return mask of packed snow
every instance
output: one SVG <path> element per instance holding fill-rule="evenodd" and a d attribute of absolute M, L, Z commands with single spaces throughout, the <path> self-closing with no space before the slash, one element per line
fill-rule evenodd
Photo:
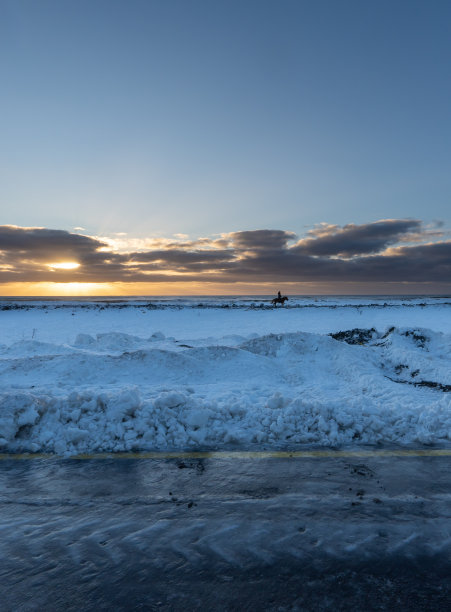
<path fill-rule="evenodd" d="M 307 446 L 347 446 L 367 444 L 449 444 L 451 440 L 451 298 L 323 298 L 290 299 L 291 307 L 272 308 L 269 299 L 223 298 L 108 301 L 59 301 L 5 300 L 0 303 L 0 451 L 5 452 L 54 452 L 62 455 L 101 451 L 232 448 L 296 448 Z"/>

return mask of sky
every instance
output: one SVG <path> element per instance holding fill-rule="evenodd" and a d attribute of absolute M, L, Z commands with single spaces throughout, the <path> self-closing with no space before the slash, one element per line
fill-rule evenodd
<path fill-rule="evenodd" d="M 451 116 L 451 4 L 447 1 L 273 0 L 0 0 L 0 135 L 0 295 L 271 293 L 275 287 L 294 293 L 451 293 Z"/>

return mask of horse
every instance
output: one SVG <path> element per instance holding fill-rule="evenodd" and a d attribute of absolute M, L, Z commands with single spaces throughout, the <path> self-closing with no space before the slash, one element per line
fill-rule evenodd
<path fill-rule="evenodd" d="M 284 296 L 280 296 L 282 297 L 277 297 L 272 300 L 272 303 L 274 307 L 277 307 L 277 304 L 281 304 L 281 306 L 284 306 L 285 301 L 288 301 L 288 297 Z"/>

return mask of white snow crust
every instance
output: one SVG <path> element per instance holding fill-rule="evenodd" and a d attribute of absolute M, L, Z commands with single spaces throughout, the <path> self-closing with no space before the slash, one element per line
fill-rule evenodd
<path fill-rule="evenodd" d="M 201 305 L 165 302 L 163 308 L 149 307 L 145 301 L 130 301 L 120 305 L 51 302 L 7 303 L 8 308 L 0 311 L 0 452 L 54 452 L 62 455 L 100 451 L 230 448 L 297 448 L 301 446 L 346 446 L 383 443 L 401 444 L 448 444 L 451 440 L 451 306 L 447 301 L 411 302 L 338 301 L 321 298 L 320 307 L 312 301 L 297 309 L 257 309 L 245 301 L 228 307 L 213 301 Z"/>

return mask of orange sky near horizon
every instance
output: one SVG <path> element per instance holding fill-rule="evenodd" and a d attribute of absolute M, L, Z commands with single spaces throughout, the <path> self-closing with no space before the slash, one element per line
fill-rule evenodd
<path fill-rule="evenodd" d="M 235 232 L 211 238 L 164 240 L 147 244 L 135 243 L 126 244 L 61 230 L 0 225 L 0 296 L 36 297 L 55 296 L 67 297 L 126 296 L 276 295 L 278 289 L 286 295 L 451 295 L 450 274 L 451 232 L 438 223 L 427 225 L 417 219 L 384 219 L 360 225 L 350 224 L 343 227 L 321 224 L 309 230 L 301 240 L 293 232 L 285 230 L 250 230 Z"/>
<path fill-rule="evenodd" d="M 449 285 L 438 286 L 435 282 L 428 292 L 424 284 L 410 283 L 375 283 L 371 284 L 357 283 L 289 283 L 285 282 L 277 286 L 273 283 L 259 283 L 254 285 L 247 283 L 224 284 L 216 283 L 100 283 L 58 283 L 41 282 L 37 283 L 10 283 L 0 284 L 0 297 L 64 297 L 129 296 L 160 296 L 233 295 L 271 295 L 280 290 L 283 294 L 294 295 L 386 295 L 409 294 L 413 295 L 432 294 L 449 294 Z"/>

